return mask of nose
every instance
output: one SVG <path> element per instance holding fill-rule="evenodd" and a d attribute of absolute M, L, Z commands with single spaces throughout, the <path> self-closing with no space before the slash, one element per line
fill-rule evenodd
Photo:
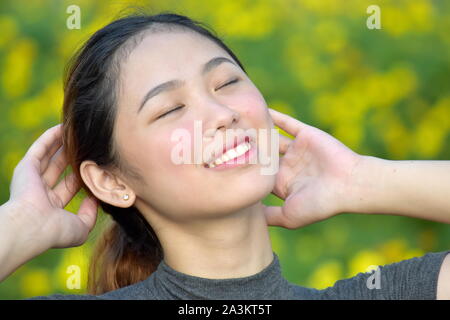
<path fill-rule="evenodd" d="M 215 104 L 210 106 L 210 113 L 208 125 L 204 128 L 208 134 L 207 135 L 211 137 L 215 135 L 217 130 L 225 130 L 231 128 L 238 122 L 240 118 L 240 114 L 234 110 L 224 105 L 220 104 Z"/>
<path fill-rule="evenodd" d="M 223 104 L 217 103 L 212 103 L 204 110 L 207 110 L 204 118 L 206 121 L 202 124 L 203 128 L 202 133 L 204 140 L 202 141 L 212 148 L 211 152 L 221 151 L 224 143 L 228 143 L 227 130 L 235 128 L 240 118 L 240 114 L 231 108 Z M 201 154 L 203 160 L 209 161 L 211 157 L 211 154 L 206 154 L 202 150 Z M 224 132 L 219 132 L 220 129 Z"/>

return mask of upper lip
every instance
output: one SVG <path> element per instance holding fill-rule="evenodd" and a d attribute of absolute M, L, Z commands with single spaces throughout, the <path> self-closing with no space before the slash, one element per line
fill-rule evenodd
<path fill-rule="evenodd" d="M 204 163 L 205 164 L 209 164 L 213 162 L 214 160 L 219 158 L 229 150 L 235 148 L 239 145 L 244 142 L 250 142 L 250 137 L 246 135 L 242 136 L 233 138 L 234 141 L 230 141 L 225 145 L 223 147 L 221 153 L 219 150 L 219 153 L 213 157 L 211 153 L 209 160 Z"/>

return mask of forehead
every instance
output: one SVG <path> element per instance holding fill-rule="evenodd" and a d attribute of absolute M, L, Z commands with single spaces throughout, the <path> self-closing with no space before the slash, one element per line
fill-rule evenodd
<path fill-rule="evenodd" d="M 144 34 L 142 41 L 131 51 L 126 61 L 122 66 L 122 70 L 123 80 L 129 81 L 133 79 L 141 78 L 146 78 L 150 85 L 175 78 L 187 78 L 192 77 L 198 73 L 202 65 L 214 56 L 221 55 L 230 56 L 226 52 L 211 40 L 203 36 L 191 31 L 181 31 L 176 31 L 151 33 L 151 31 Z"/>

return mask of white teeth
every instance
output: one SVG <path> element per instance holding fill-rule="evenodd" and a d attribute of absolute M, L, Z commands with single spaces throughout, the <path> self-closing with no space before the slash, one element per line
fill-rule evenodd
<path fill-rule="evenodd" d="M 220 157 L 216 159 L 209 164 L 209 167 L 212 168 L 225 162 L 227 162 L 244 154 L 250 149 L 251 149 L 251 144 L 247 142 L 244 142 L 236 147 L 236 148 L 228 150 L 227 152 Z"/>
<path fill-rule="evenodd" d="M 236 158 L 238 155 L 235 149 L 232 149 L 228 151 L 227 150 L 226 155 L 231 159 L 229 160 Z"/>
<path fill-rule="evenodd" d="M 247 147 L 241 144 L 242 145 L 237 146 L 236 149 L 237 154 L 241 155 L 245 153 L 248 150 Z"/>

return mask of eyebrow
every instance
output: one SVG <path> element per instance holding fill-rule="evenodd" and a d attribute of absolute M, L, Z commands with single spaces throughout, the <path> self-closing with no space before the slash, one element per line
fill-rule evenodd
<path fill-rule="evenodd" d="M 137 113 L 139 113 L 145 104 L 148 100 L 162 92 L 177 89 L 184 85 L 185 81 L 179 80 L 171 80 L 160 84 L 148 91 L 146 95 L 144 96 Z M 211 58 L 211 60 L 204 64 L 201 73 L 203 77 L 205 75 L 215 68 L 224 62 L 228 62 L 236 65 L 236 63 L 229 59 L 225 57 L 219 57 Z"/>

